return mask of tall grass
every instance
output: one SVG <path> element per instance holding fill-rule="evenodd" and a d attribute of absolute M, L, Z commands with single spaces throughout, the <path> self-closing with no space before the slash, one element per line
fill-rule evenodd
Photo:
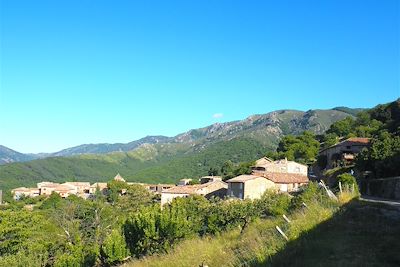
<path fill-rule="evenodd" d="M 150 256 L 127 263 L 123 266 L 129 267 L 152 266 L 201 266 L 202 264 L 210 266 L 256 266 L 260 263 L 265 261 L 284 248 L 287 242 L 276 230 L 274 226 L 279 226 L 291 240 L 298 238 L 301 234 L 310 230 L 320 223 L 331 218 L 337 209 L 337 206 L 324 205 L 316 201 L 308 204 L 309 205 L 287 216 L 291 219 L 291 223 L 287 223 L 282 217 L 274 217 L 263 219 L 259 219 L 254 222 L 241 234 L 239 229 L 232 230 L 213 237 L 198 237 L 181 242 L 167 254 L 163 254 Z"/>

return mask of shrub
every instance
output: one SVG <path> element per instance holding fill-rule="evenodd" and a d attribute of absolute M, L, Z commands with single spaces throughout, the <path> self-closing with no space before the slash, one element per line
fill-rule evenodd
<path fill-rule="evenodd" d="M 277 193 L 273 191 L 266 191 L 260 200 L 256 200 L 255 203 L 260 214 L 265 216 L 278 215 L 286 214 L 290 206 L 290 199 L 289 195 L 281 193 Z"/>
<path fill-rule="evenodd" d="M 124 235 L 119 231 L 115 229 L 114 229 L 109 236 L 105 239 L 103 244 L 102 247 L 102 252 L 104 255 L 108 264 L 113 264 L 121 261 L 126 258 L 129 254 L 129 251 L 126 244 Z"/>
<path fill-rule="evenodd" d="M 341 183 L 342 187 L 347 188 L 348 190 L 353 187 L 354 184 L 354 189 L 355 193 L 357 193 L 359 192 L 357 182 L 355 178 L 355 177 L 348 173 L 344 173 L 337 176 L 337 182 L 339 185 L 339 181 Z"/>

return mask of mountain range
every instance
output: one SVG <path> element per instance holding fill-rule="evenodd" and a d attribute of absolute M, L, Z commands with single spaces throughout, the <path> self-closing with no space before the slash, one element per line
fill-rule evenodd
<path fill-rule="evenodd" d="M 361 110 L 342 107 L 331 109 L 302 111 L 294 110 L 280 110 L 264 114 L 252 115 L 243 120 L 221 123 L 216 123 L 206 127 L 191 130 L 173 137 L 159 136 L 148 136 L 138 140 L 127 143 L 105 144 L 86 144 L 47 154 L 23 154 L 1 146 L 0 151 L 0 160 L 3 164 L 0 168 L 0 187 L 9 188 L 16 186 L 30 186 L 42 180 L 59 181 L 71 180 L 90 181 L 106 181 L 118 172 L 131 181 L 154 182 L 175 182 L 178 178 L 199 176 L 206 174 L 209 168 L 220 167 L 227 159 L 235 163 L 252 160 L 276 148 L 280 138 L 284 135 L 291 134 L 298 134 L 306 130 L 319 134 L 324 133 L 335 121 L 354 115 Z"/>

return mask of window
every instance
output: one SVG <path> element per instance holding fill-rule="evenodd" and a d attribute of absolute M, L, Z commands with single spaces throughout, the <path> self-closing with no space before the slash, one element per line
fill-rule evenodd
<path fill-rule="evenodd" d="M 239 192 L 239 198 L 242 199 L 243 197 L 243 196 L 242 192 Z"/>
<path fill-rule="evenodd" d="M 240 188 L 242 191 L 243 187 L 243 183 L 240 183 L 239 189 Z"/>

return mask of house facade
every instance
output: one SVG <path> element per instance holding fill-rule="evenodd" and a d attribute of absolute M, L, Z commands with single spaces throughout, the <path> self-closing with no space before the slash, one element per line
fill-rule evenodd
<path fill-rule="evenodd" d="M 262 176 L 254 175 L 241 175 L 228 180 L 227 181 L 228 185 L 227 196 L 242 199 L 257 199 L 261 197 L 268 189 L 275 189 L 275 184 L 271 181 Z"/>
<path fill-rule="evenodd" d="M 307 175 L 288 173 L 266 173 L 261 176 L 257 174 L 247 175 L 241 175 L 237 177 L 227 180 L 228 186 L 227 196 L 242 199 L 258 199 L 268 190 L 274 190 L 280 192 L 294 192 L 298 190 L 301 186 L 306 185 L 309 181 Z"/>
<path fill-rule="evenodd" d="M 258 160 L 257 159 L 255 166 L 252 167 L 253 174 L 262 175 L 266 173 L 290 173 L 306 175 L 308 174 L 308 166 L 303 164 L 298 163 L 294 161 L 289 161 L 286 159 L 284 159 L 273 161 L 267 158 L 262 158 Z"/>
<path fill-rule="evenodd" d="M 35 197 L 40 195 L 40 192 L 38 188 L 32 188 L 21 187 L 11 190 L 11 192 L 12 194 L 14 199 L 17 200 L 21 198 L 22 197 Z"/>
<path fill-rule="evenodd" d="M 354 160 L 356 155 L 361 152 L 364 148 L 368 148 L 370 143 L 370 138 L 365 138 L 356 137 L 352 138 L 349 138 L 337 144 L 330 147 L 324 149 L 319 152 L 319 155 L 326 157 L 326 169 L 334 168 L 338 166 L 342 163 L 346 165 L 351 164 Z"/>

